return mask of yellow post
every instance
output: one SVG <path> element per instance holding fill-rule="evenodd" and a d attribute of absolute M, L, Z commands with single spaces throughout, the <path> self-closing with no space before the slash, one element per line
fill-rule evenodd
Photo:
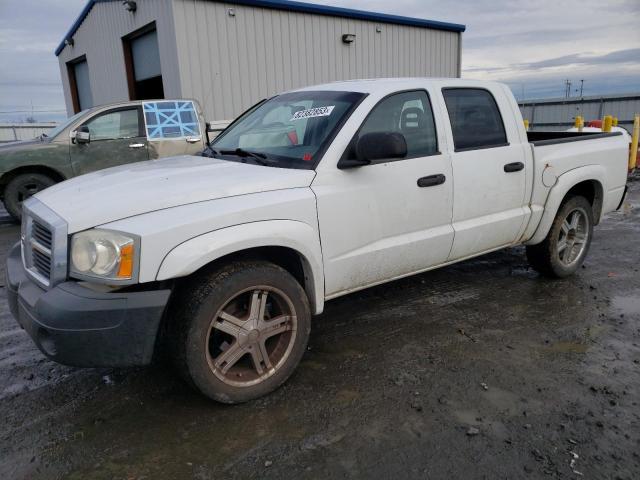
<path fill-rule="evenodd" d="M 528 119 L 524 119 L 523 121 L 525 130 L 527 131 L 529 130 L 529 126 L 530 124 Z"/>
<path fill-rule="evenodd" d="M 629 162 L 629 171 L 636 169 L 636 164 L 638 152 L 638 146 L 640 134 L 640 115 L 635 115 L 634 120 L 632 134 L 632 139 L 630 147 Z"/>
<path fill-rule="evenodd" d="M 614 116 L 613 118 L 612 125 L 615 126 L 613 127 L 618 126 L 618 117 Z"/>
<path fill-rule="evenodd" d="M 583 130 L 584 124 L 584 120 L 582 116 L 579 115 L 575 117 L 575 121 L 574 125 L 576 129 L 580 132 L 584 131 Z"/>
<path fill-rule="evenodd" d="M 612 116 L 607 114 L 604 118 L 603 124 L 602 128 L 603 132 L 611 132 L 612 128 Z"/>

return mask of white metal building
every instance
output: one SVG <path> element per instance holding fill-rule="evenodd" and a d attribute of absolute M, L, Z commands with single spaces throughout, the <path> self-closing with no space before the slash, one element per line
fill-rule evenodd
<path fill-rule="evenodd" d="M 209 121 L 232 119 L 257 101 L 280 91 L 318 83 L 355 78 L 417 76 L 459 77 L 461 65 L 461 34 L 466 29 L 463 25 L 282 0 L 89 0 L 87 4 L 55 52 L 59 60 L 68 114 L 91 106 L 129 99 L 165 98 L 196 98 L 201 104 Z"/>
<path fill-rule="evenodd" d="M 575 117 L 579 115 L 586 121 L 601 119 L 606 115 L 618 117 L 618 125 L 631 131 L 635 114 L 640 114 L 640 93 L 630 93 L 628 94 L 618 94 L 564 98 L 554 98 L 525 101 L 520 101 L 519 105 L 524 119 L 530 120 L 530 128 L 544 130 L 558 130 L 565 129 L 574 125 Z"/>

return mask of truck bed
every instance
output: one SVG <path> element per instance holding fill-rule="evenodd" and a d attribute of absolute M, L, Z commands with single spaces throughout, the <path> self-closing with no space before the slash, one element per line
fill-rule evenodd
<path fill-rule="evenodd" d="M 623 135 L 621 131 L 613 132 L 578 132 L 556 131 L 528 131 L 527 133 L 528 141 L 535 146 L 540 146 L 572 142 Z"/>

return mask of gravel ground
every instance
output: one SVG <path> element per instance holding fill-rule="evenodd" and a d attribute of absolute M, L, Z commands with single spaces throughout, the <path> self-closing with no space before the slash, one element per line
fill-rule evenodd
<path fill-rule="evenodd" d="M 68 368 L 46 360 L 9 315 L 4 287 L 0 291 L 0 478 L 142 479 L 295 478 L 603 478 L 640 479 L 640 181 L 635 181 L 623 209 L 610 215 L 596 228 L 594 241 L 584 267 L 575 277 L 554 282 L 540 277 L 528 268 L 522 248 L 513 248 L 328 302 L 325 314 L 315 319 L 309 350 L 294 376 L 277 392 L 251 404 L 229 407 L 209 402 L 182 383 L 164 366 L 128 370 Z M 18 228 L 0 220 L 0 252 L 18 239 Z"/>

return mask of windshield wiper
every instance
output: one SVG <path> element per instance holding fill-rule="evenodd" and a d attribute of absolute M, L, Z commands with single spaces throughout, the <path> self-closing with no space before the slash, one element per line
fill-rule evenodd
<path fill-rule="evenodd" d="M 254 159 L 258 163 L 266 167 L 269 163 L 265 161 L 267 159 L 267 155 L 259 152 L 254 152 L 246 150 L 239 148 L 234 149 L 236 150 L 222 150 L 218 151 L 211 149 L 212 152 L 221 154 L 222 155 L 234 155 L 242 158 L 246 158 L 248 157 Z"/>

